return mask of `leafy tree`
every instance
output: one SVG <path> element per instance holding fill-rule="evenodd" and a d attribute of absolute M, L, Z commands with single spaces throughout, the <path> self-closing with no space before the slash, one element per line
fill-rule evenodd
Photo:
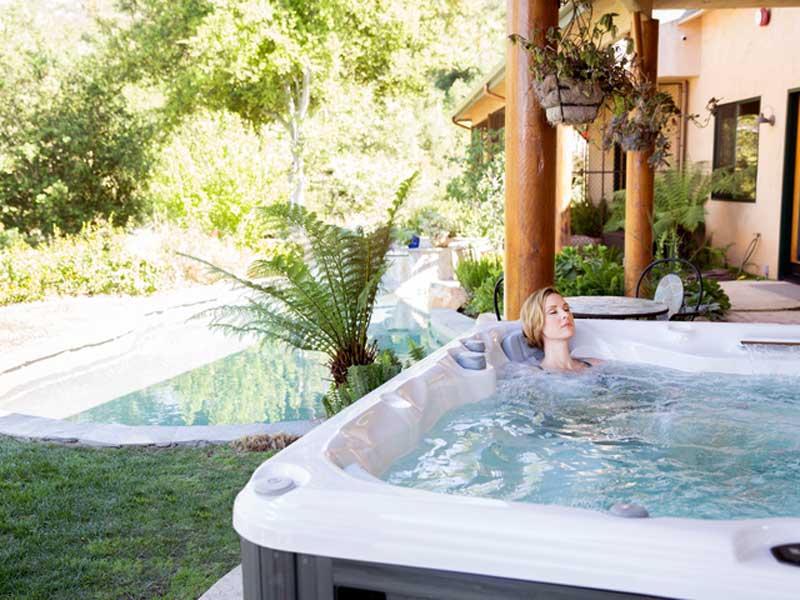
<path fill-rule="evenodd" d="M 470 236 L 489 237 L 496 246 L 501 246 L 504 238 L 504 211 L 505 165 L 504 133 L 502 129 L 482 131 L 477 129 L 472 131 L 471 140 L 464 155 L 453 159 L 461 168 L 461 172 L 447 183 L 447 196 L 457 204 L 463 231 Z"/>
<path fill-rule="evenodd" d="M 66 233 L 79 232 L 84 223 L 98 217 L 115 216 L 117 223 L 139 214 L 145 202 L 140 187 L 149 172 L 151 139 L 155 130 L 142 115 L 131 110 L 121 85 L 108 76 L 101 61 L 93 60 L 90 43 L 80 37 L 92 31 L 88 17 L 71 4 L 43 0 L 13 1 L 0 8 L 0 181 L 0 224 L 26 232 L 36 230 L 50 234 L 57 228 Z"/>
<path fill-rule="evenodd" d="M 271 149 L 278 142 L 279 132 L 268 131 L 262 136 L 256 135 L 234 115 L 224 111 L 200 111 L 184 121 L 161 151 L 148 184 L 148 195 L 152 198 L 154 218 L 167 220 L 188 228 L 197 228 L 210 235 L 228 237 L 256 248 L 263 240 L 263 232 L 257 216 L 257 207 L 263 205 L 266 197 L 275 199 L 288 198 L 284 178 L 285 158 Z"/>
<path fill-rule="evenodd" d="M 261 0 L 195 0 L 179 4 L 166 0 L 126 0 L 119 6 L 131 17 L 132 25 L 114 35 L 115 56 L 121 69 L 132 78 L 150 79 L 166 85 L 172 115 L 179 115 L 200 105 L 235 113 L 259 131 L 268 124 L 279 124 L 289 136 L 292 159 L 293 203 L 303 202 L 305 182 L 305 143 L 303 127 L 309 112 L 326 100 L 326 79 L 341 78 L 372 86 L 378 96 L 397 89 L 418 88 L 421 80 L 413 76 L 413 57 L 423 47 L 400 3 L 377 0 L 323 0 L 311 3 L 300 0 L 265 2 Z"/>
<path fill-rule="evenodd" d="M 55 97 L 48 103 L 41 103 L 14 134 L 14 142 L 3 149 L 4 167 L 0 172 L 0 197 L 2 201 L 2 221 L 5 226 L 27 231 L 36 229 L 51 234 L 56 227 L 67 233 L 79 232 L 84 223 L 96 217 L 111 217 L 123 222 L 140 214 L 145 202 L 140 185 L 150 172 L 153 124 L 130 110 L 120 87 L 87 64 L 82 73 L 76 73 L 61 83 Z"/>
<path fill-rule="evenodd" d="M 353 230 L 326 223 L 304 207 L 295 204 L 277 203 L 263 209 L 264 215 L 278 226 L 288 227 L 299 238 L 300 246 L 288 252 L 254 262 L 249 269 L 249 279 L 242 278 L 201 260 L 215 271 L 252 293 L 245 304 L 212 309 L 213 325 L 235 334 L 255 334 L 266 340 L 280 340 L 298 349 L 322 352 L 327 355 L 334 384 L 338 386 L 347 380 L 348 368 L 354 365 L 368 365 L 374 362 L 378 352 L 376 344 L 369 342 L 367 334 L 380 281 L 387 267 L 386 256 L 391 243 L 392 228 L 397 211 L 405 200 L 416 177 L 415 173 L 400 184 L 385 222 L 373 231 Z"/>

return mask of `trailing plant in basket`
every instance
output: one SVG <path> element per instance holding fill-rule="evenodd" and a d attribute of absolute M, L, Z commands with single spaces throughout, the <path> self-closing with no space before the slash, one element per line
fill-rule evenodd
<path fill-rule="evenodd" d="M 620 145 L 624 151 L 642 151 L 653 148 L 653 152 L 647 162 L 654 167 L 668 164 L 666 159 L 669 155 L 670 143 L 664 132 L 669 125 L 677 125 L 677 120 L 680 115 L 680 111 L 669 93 L 658 90 L 656 85 L 632 74 L 627 82 L 628 92 L 614 96 L 614 115 L 604 133 L 604 149 L 610 149 L 615 142 Z"/>
<path fill-rule="evenodd" d="M 621 53 L 612 42 L 616 39 L 617 29 L 613 21 L 616 13 L 605 13 L 597 22 L 592 23 L 592 4 L 587 0 L 570 0 L 574 15 L 565 27 L 551 27 L 545 32 L 534 29 L 532 41 L 517 34 L 511 36 L 512 41 L 519 43 L 531 54 L 531 69 L 535 78 L 533 87 L 550 123 L 587 124 L 594 120 L 607 95 L 615 96 L 625 89 L 628 76 L 626 67 L 629 62 L 626 55 L 630 53 L 631 44 L 629 39 L 625 53 Z M 540 46 L 534 40 L 543 38 L 544 44 Z"/>

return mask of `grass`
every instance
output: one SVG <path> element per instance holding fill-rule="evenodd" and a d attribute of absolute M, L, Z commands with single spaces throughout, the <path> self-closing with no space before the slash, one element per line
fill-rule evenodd
<path fill-rule="evenodd" d="M 0 598 L 53 599 L 95 599 L 196 598 L 239 562 L 238 538 L 230 524 L 233 500 L 254 469 L 272 453 L 240 453 L 229 447 L 162 449 L 104 449 L 72 448 L 36 443 L 26 443 L 0 437 Z"/>

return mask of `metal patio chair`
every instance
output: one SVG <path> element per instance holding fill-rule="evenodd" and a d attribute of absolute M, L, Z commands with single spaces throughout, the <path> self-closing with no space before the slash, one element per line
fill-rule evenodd
<path fill-rule="evenodd" d="M 661 275 L 661 267 L 682 267 L 689 273 L 680 274 L 672 270 L 660 276 L 653 295 L 653 299 L 668 306 L 667 319 L 672 320 L 684 319 L 693 320 L 697 316 L 714 309 L 714 305 L 703 305 L 703 280 L 702 275 L 698 267 L 689 261 L 681 258 L 667 258 L 653 261 L 643 270 L 637 282 L 635 290 L 635 295 L 638 299 L 644 291 L 643 284 L 647 287 L 652 287 L 652 283 L 646 279 L 651 274 Z M 686 304 L 687 296 L 686 289 L 691 281 L 697 281 L 699 286 L 699 293 L 696 301 L 690 305 Z"/>

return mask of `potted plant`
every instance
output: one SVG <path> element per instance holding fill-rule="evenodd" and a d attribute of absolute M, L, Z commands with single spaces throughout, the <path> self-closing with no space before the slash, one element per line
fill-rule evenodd
<path fill-rule="evenodd" d="M 409 247 L 414 248 L 419 246 L 420 242 L 419 236 L 423 235 L 429 237 L 434 247 L 447 247 L 452 240 L 456 233 L 456 228 L 450 220 L 433 208 L 423 207 L 416 210 L 408 219 L 403 229 L 404 235 L 403 239 L 410 240 Z"/>
<path fill-rule="evenodd" d="M 624 54 L 611 42 L 616 38 L 617 29 L 613 22 L 616 13 L 606 13 L 596 22 L 592 24 L 592 5 L 588 0 L 569 0 L 574 7 L 571 21 L 564 27 L 549 28 L 546 32 L 534 31 L 534 37 L 544 36 L 544 45 L 540 46 L 516 34 L 511 36 L 512 40 L 522 45 L 531 55 L 531 68 L 535 78 L 533 88 L 541 105 L 545 110 L 548 121 L 553 125 L 560 123 L 575 125 L 591 123 L 597 116 L 599 110 L 608 95 L 616 95 L 624 88 L 627 77 L 626 64 L 631 45 L 629 40 Z"/>

